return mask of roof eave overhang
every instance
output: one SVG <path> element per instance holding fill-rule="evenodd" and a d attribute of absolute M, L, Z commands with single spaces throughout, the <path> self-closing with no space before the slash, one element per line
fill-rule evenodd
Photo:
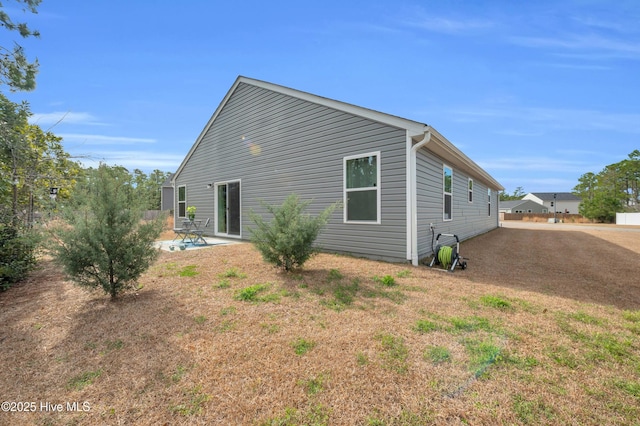
<path fill-rule="evenodd" d="M 434 128 L 429 126 L 432 136 L 432 142 L 426 145 L 423 149 L 427 149 L 439 157 L 444 161 L 467 174 L 471 177 L 482 182 L 490 188 L 500 191 L 504 190 L 504 187 L 476 163 L 464 154 Z"/>

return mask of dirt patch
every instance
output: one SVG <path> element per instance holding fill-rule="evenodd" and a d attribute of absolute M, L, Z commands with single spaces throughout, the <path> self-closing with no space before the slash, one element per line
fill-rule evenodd
<path fill-rule="evenodd" d="M 524 290 L 573 299 L 579 301 L 610 305 L 625 309 L 640 309 L 640 232 L 623 232 L 619 229 L 604 230 L 582 225 L 566 226 L 563 230 L 533 227 L 532 229 L 502 228 L 461 243 L 461 254 L 468 259 L 469 269 L 463 273 L 466 279 L 520 290 Z"/>

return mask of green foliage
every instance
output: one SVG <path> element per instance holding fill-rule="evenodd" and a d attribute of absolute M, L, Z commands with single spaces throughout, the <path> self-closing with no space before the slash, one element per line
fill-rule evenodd
<path fill-rule="evenodd" d="M 144 210 L 159 210 L 161 207 L 161 189 L 162 185 L 171 174 L 155 169 L 148 176 L 139 169 L 135 169 L 131 174 L 131 182 L 136 194 L 136 197 L 140 200 L 141 206 Z"/>
<path fill-rule="evenodd" d="M 528 400 L 520 394 L 516 394 L 513 398 L 512 406 L 517 419 L 524 424 L 533 424 L 548 423 L 543 420 L 544 419 L 550 420 L 554 418 L 554 412 L 552 408 L 548 406 L 540 396 L 534 400 Z"/>
<path fill-rule="evenodd" d="M 524 191 L 523 187 L 517 187 L 511 195 L 506 192 L 507 191 L 502 191 L 499 193 L 499 197 L 500 201 L 515 200 L 519 200 L 523 198 L 526 194 Z"/>
<path fill-rule="evenodd" d="M 37 235 L 34 230 L 25 228 L 9 223 L 4 223 L 0 222 L 0 291 L 6 290 L 16 283 L 25 278 L 28 272 L 32 270 L 36 263 L 35 252 L 37 247 L 38 241 Z M 10 222 L 10 220 L 6 220 L 5 222 Z"/>
<path fill-rule="evenodd" d="M 462 341 L 470 357 L 470 366 L 477 376 L 478 375 L 482 374 L 487 367 L 497 361 L 501 353 L 501 348 L 493 343 L 492 339 L 481 340 L 469 338 Z"/>
<path fill-rule="evenodd" d="M 80 165 L 70 160 L 70 155 L 64 151 L 60 138 L 49 132 L 44 132 L 39 126 L 28 124 L 28 118 L 31 114 L 27 104 L 15 104 L 0 93 L 0 175 L 0 205 L 12 213 L 12 224 L 17 225 L 20 221 L 30 227 L 35 221 L 34 212 L 52 211 L 56 205 L 49 196 L 50 187 L 59 187 L 58 200 L 65 200 L 70 194 L 70 190 L 75 186 L 75 179 L 80 172 Z"/>
<path fill-rule="evenodd" d="M 324 385 L 327 378 L 322 374 L 311 378 L 307 380 L 301 381 L 300 384 L 305 388 L 306 392 L 310 397 L 320 392 L 324 389 Z"/>
<path fill-rule="evenodd" d="M 615 382 L 616 387 L 633 396 L 640 399 L 640 382 L 634 381 L 630 381 L 620 380 Z"/>
<path fill-rule="evenodd" d="M 303 355 L 312 349 L 316 346 L 316 343 L 302 338 L 299 338 L 292 342 L 291 345 L 293 347 L 294 351 L 297 355 Z"/>
<path fill-rule="evenodd" d="M 102 373 L 101 369 L 94 371 L 90 371 L 82 373 L 70 379 L 67 384 L 67 389 L 81 390 L 85 387 L 93 383 L 94 379 L 98 378 Z"/>
<path fill-rule="evenodd" d="M 380 355 L 383 361 L 383 367 L 401 374 L 407 373 L 408 367 L 407 361 L 408 355 L 408 349 L 402 337 L 384 333 L 377 336 L 376 337 L 382 345 L 383 351 Z"/>
<path fill-rule="evenodd" d="M 615 213 L 625 211 L 640 211 L 640 150 L 634 150 L 627 158 L 619 162 L 607 166 L 597 174 L 590 172 L 586 173 L 579 178 L 579 183 L 573 189 L 574 193 L 582 198 L 579 210 L 582 215 L 590 219 L 602 222 L 613 222 L 615 218 Z"/>
<path fill-rule="evenodd" d="M 101 165 L 97 171 L 96 178 L 88 187 L 89 191 L 78 195 L 73 211 L 66 211 L 67 224 L 53 230 L 54 241 L 52 251 L 68 276 L 79 285 L 89 288 L 101 288 L 114 299 L 118 294 L 135 287 L 135 282 L 148 268 L 159 254 L 152 244 L 163 230 L 164 218 L 160 216 L 153 221 L 143 222 L 139 203 L 128 183 L 128 174 L 119 169 Z"/>
<path fill-rule="evenodd" d="M 435 331 L 440 329 L 439 325 L 431 321 L 427 320 L 418 320 L 414 326 L 413 328 L 416 332 L 423 333 L 428 333 L 432 331 Z"/>
<path fill-rule="evenodd" d="M 268 284 L 256 284 L 239 290 L 235 296 L 235 300 L 244 301 L 249 301 L 251 302 L 260 301 L 258 294 L 268 289 Z"/>
<path fill-rule="evenodd" d="M 502 297 L 498 296 L 490 295 L 485 295 L 480 297 L 480 303 L 486 306 L 500 309 L 505 310 L 512 308 L 511 302 Z"/>
<path fill-rule="evenodd" d="M 35 77 L 38 71 L 38 61 L 29 62 L 22 47 L 18 43 L 14 42 L 13 50 L 9 50 L 9 46 L 0 46 L 0 84 L 4 84 L 8 86 L 11 91 L 24 90 L 33 90 L 35 87 Z M 39 32 L 31 30 L 25 22 L 14 22 L 8 14 L 3 10 L 4 6 L 0 2 L 0 26 L 10 31 L 15 31 L 23 38 L 40 36 Z M 42 0 L 16 0 L 17 3 L 23 3 L 20 9 L 37 15 L 37 7 Z"/>
<path fill-rule="evenodd" d="M 356 356 L 356 360 L 358 365 L 361 366 L 367 365 L 369 362 L 367 355 L 361 352 L 359 352 Z"/>
<path fill-rule="evenodd" d="M 185 399 L 184 402 L 170 406 L 171 411 L 184 416 L 189 416 L 201 414 L 203 405 L 211 399 L 211 395 L 203 392 L 201 386 L 198 385 L 182 393 Z"/>
<path fill-rule="evenodd" d="M 386 275 L 382 277 L 376 276 L 374 276 L 373 280 L 385 286 L 389 287 L 394 286 L 397 284 L 393 276 L 389 275 Z"/>
<path fill-rule="evenodd" d="M 198 324 L 200 325 L 204 324 L 207 320 L 207 317 L 203 315 L 199 315 L 199 316 L 194 317 L 194 321 Z"/>
<path fill-rule="evenodd" d="M 331 282 L 332 281 L 338 281 L 342 279 L 343 277 L 342 273 L 337 269 L 331 269 L 328 274 L 327 280 Z"/>
<path fill-rule="evenodd" d="M 199 273 L 197 270 L 197 265 L 187 265 L 181 269 L 177 274 L 181 277 L 193 277 L 198 275 Z"/>
<path fill-rule="evenodd" d="M 273 217 L 272 221 L 268 223 L 259 215 L 252 211 L 248 214 L 257 227 L 250 229 L 253 243 L 260 252 L 264 260 L 285 271 L 289 271 L 302 266 L 311 256 L 318 252 L 318 248 L 314 246 L 314 242 L 338 204 L 334 204 L 328 207 L 316 217 L 312 217 L 308 214 L 303 213 L 311 201 L 301 201 L 296 194 L 290 194 L 281 206 L 274 206 L 264 203 L 260 203 Z"/>
<path fill-rule="evenodd" d="M 429 360 L 435 364 L 441 364 L 439 363 L 449 362 L 451 359 L 451 353 L 449 349 L 445 347 L 441 346 L 431 346 L 425 351 L 424 358 Z"/>
<path fill-rule="evenodd" d="M 482 330 L 489 332 L 496 331 L 494 326 L 490 322 L 487 318 L 475 316 L 470 316 L 468 317 L 453 317 L 449 318 L 450 323 L 452 324 L 455 330 L 460 331 L 468 332 Z"/>
<path fill-rule="evenodd" d="M 247 275 L 236 268 L 231 268 L 226 270 L 222 273 L 218 275 L 222 278 L 246 278 Z"/>

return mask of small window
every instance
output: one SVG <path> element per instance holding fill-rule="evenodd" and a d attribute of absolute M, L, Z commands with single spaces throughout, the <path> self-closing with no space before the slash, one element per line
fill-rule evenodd
<path fill-rule="evenodd" d="M 492 192 L 490 188 L 488 190 L 488 216 L 491 216 L 491 202 Z"/>
<path fill-rule="evenodd" d="M 344 157 L 344 222 L 353 222 L 380 223 L 380 153 L 376 152 L 357 156 Z"/>
<path fill-rule="evenodd" d="M 468 202 L 471 203 L 473 202 L 473 181 L 470 177 L 468 180 Z"/>
<path fill-rule="evenodd" d="M 178 217 L 186 217 L 186 186 L 179 186 L 178 189 Z"/>
<path fill-rule="evenodd" d="M 453 172 L 451 168 L 445 165 L 443 168 L 443 220 L 447 221 L 452 220 L 452 187 L 453 181 L 452 182 L 453 175 L 452 177 Z"/>

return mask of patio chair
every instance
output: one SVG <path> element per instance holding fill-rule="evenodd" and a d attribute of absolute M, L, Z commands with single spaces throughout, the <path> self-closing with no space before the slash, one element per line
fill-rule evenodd
<path fill-rule="evenodd" d="M 193 243 L 195 244 L 200 240 L 206 245 L 207 243 L 203 236 L 205 230 L 204 228 L 208 227 L 208 226 L 210 222 L 210 218 L 207 218 L 203 227 L 191 230 L 190 233 L 194 235 Z"/>

